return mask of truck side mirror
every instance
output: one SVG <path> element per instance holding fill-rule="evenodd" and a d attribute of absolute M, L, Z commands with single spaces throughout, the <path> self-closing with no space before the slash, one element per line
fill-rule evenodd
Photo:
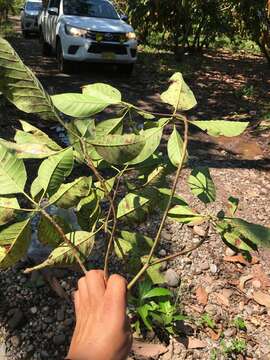
<path fill-rule="evenodd" d="M 128 21 L 128 16 L 125 14 L 121 14 L 120 16 L 121 20 L 126 21 L 124 22 Z"/>

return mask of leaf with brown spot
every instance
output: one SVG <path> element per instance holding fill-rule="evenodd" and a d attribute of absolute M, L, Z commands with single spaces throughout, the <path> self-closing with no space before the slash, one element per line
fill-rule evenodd
<path fill-rule="evenodd" d="M 196 295 L 197 301 L 199 304 L 206 305 L 208 301 L 208 294 L 205 289 L 206 288 L 204 288 L 200 286 L 199 286 L 196 291 Z"/>

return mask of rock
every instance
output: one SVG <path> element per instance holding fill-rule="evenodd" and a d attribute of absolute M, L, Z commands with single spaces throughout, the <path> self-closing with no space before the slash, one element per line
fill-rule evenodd
<path fill-rule="evenodd" d="M 11 331 L 19 327 L 24 323 L 25 319 L 23 312 L 19 309 L 15 309 L 13 315 L 9 321 L 8 320 L 8 325 Z"/>
<path fill-rule="evenodd" d="M 42 350 L 40 354 L 42 359 L 48 359 L 49 357 L 49 355 L 47 351 L 43 350 Z"/>
<path fill-rule="evenodd" d="M 164 239 L 166 241 L 171 241 L 171 236 L 172 238 L 171 234 L 166 231 L 163 230 L 161 234 L 162 239 Z"/>
<path fill-rule="evenodd" d="M 36 306 L 32 307 L 30 309 L 31 314 L 36 314 L 38 310 Z"/>
<path fill-rule="evenodd" d="M 51 317 L 45 317 L 44 320 L 45 323 L 48 324 L 52 324 L 54 321 L 55 320 Z"/>
<path fill-rule="evenodd" d="M 226 256 L 232 256 L 236 254 L 236 252 L 229 247 L 227 247 L 225 253 Z"/>
<path fill-rule="evenodd" d="M 199 225 L 195 225 L 193 228 L 193 230 L 194 234 L 199 235 L 197 236 L 204 237 L 206 235 L 206 231 L 200 226 Z"/>
<path fill-rule="evenodd" d="M 68 327 L 72 326 L 74 321 L 72 318 L 69 318 L 65 320 L 64 323 L 65 326 Z"/>
<path fill-rule="evenodd" d="M 179 284 L 180 280 L 180 276 L 172 269 L 168 269 L 165 274 L 165 279 L 167 284 L 171 287 L 177 287 Z"/>
<path fill-rule="evenodd" d="M 232 336 L 236 335 L 237 332 L 235 328 L 229 328 L 224 331 L 224 336 L 227 337 L 234 337 Z"/>
<path fill-rule="evenodd" d="M 57 335 L 53 337 L 53 343 L 56 345 L 61 345 L 65 343 L 65 335 L 61 334 L 59 335 Z"/>
<path fill-rule="evenodd" d="M 211 264 L 210 267 L 210 271 L 212 274 L 216 274 L 218 270 L 217 265 L 215 264 Z"/>
<path fill-rule="evenodd" d="M 161 249 L 158 254 L 162 257 L 164 257 L 168 254 L 167 253 L 165 249 Z"/>
<path fill-rule="evenodd" d="M 11 341 L 12 346 L 17 347 L 20 345 L 21 341 L 20 337 L 16 335 L 12 336 L 10 339 L 10 343 Z"/>
<path fill-rule="evenodd" d="M 199 269 L 197 270 L 205 271 L 209 269 L 209 264 L 206 262 L 203 263 L 199 265 Z"/>
<path fill-rule="evenodd" d="M 60 321 L 64 321 L 65 315 L 65 313 L 63 309 L 58 309 L 56 315 L 57 321 L 62 322 Z"/>

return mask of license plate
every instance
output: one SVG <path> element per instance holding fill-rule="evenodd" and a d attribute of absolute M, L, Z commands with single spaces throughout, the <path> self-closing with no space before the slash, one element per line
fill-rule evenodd
<path fill-rule="evenodd" d="M 106 60 L 111 60 L 115 59 L 115 54 L 111 52 L 103 52 L 102 54 L 102 58 Z"/>

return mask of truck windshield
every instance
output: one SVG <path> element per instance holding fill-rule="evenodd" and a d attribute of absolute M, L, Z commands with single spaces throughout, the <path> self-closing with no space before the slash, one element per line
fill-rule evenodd
<path fill-rule="evenodd" d="M 42 3 L 40 2 L 41 3 L 37 2 L 27 2 L 25 8 L 25 10 L 30 11 L 40 11 L 42 8 Z"/>
<path fill-rule="evenodd" d="M 114 19 L 119 19 L 119 16 L 113 6 L 109 2 L 100 0 L 63 0 L 63 10 L 65 15 L 71 15 L 89 17 L 103 18 Z"/>

